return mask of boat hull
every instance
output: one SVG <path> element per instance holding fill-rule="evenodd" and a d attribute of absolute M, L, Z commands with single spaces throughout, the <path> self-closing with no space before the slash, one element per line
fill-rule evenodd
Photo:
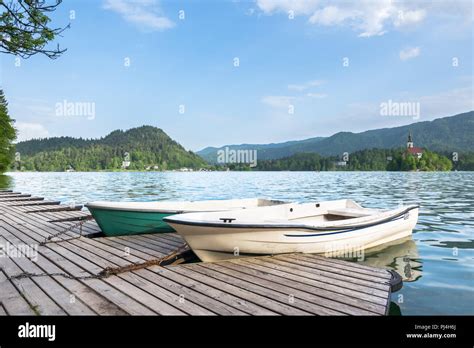
<path fill-rule="evenodd" d="M 116 236 L 142 234 L 155 233 L 167 233 L 174 232 L 174 229 L 165 222 L 162 219 L 171 215 L 174 213 L 130 211 L 89 208 L 92 215 L 105 235 L 108 236 Z"/>
<path fill-rule="evenodd" d="M 186 241 L 200 259 L 205 262 L 211 262 L 223 259 L 267 254 L 298 253 L 306 253 L 323 254 L 329 257 L 350 257 L 359 255 L 364 250 L 399 239 L 410 236 L 418 218 L 418 209 L 414 209 L 394 220 L 380 223 L 372 226 L 346 231 L 316 231 L 304 228 L 280 227 L 265 226 L 261 227 L 254 227 L 206 226 L 202 226 L 187 224 L 181 224 L 171 221 L 167 221 Z"/>
<path fill-rule="evenodd" d="M 184 213 L 195 212 L 224 211 L 236 209 L 253 208 L 263 206 L 272 206 L 284 204 L 284 202 L 276 200 L 256 198 L 248 199 L 220 200 L 194 201 L 169 201 L 147 202 L 92 202 L 85 205 L 89 210 L 106 236 L 113 236 L 130 235 L 152 233 L 161 233 L 176 232 L 163 219 L 168 216 Z"/>

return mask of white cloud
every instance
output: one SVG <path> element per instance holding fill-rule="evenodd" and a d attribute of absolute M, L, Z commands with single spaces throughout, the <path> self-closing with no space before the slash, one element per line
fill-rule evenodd
<path fill-rule="evenodd" d="M 469 7 L 462 4 L 463 0 L 453 2 L 453 7 L 458 10 L 451 9 L 444 11 L 445 6 L 438 6 L 438 2 L 420 1 L 388 0 L 331 1 L 327 0 L 315 1 L 283 0 L 258 0 L 257 4 L 261 11 L 268 15 L 275 13 L 287 13 L 292 9 L 295 15 L 309 16 L 309 23 L 322 26 L 339 26 L 346 25 L 356 31 L 360 37 L 367 37 L 384 35 L 390 28 L 400 29 L 421 23 L 430 13 L 439 17 L 454 16 L 470 16 L 472 10 L 460 11 L 458 7 L 464 8 Z"/>
<path fill-rule="evenodd" d="M 270 14 L 276 12 L 283 12 L 287 13 L 292 10 L 295 15 L 303 14 L 307 15 L 311 14 L 317 7 L 319 0 L 257 0 L 257 6 L 266 14 Z"/>
<path fill-rule="evenodd" d="M 17 141 L 22 141 L 37 138 L 42 138 L 49 137 L 49 132 L 43 125 L 36 123 L 16 122 L 15 127 L 18 131 L 18 136 Z"/>
<path fill-rule="evenodd" d="M 357 15 L 357 11 L 354 11 L 342 9 L 335 6 L 328 6 L 324 8 L 317 11 L 309 18 L 309 22 L 313 24 L 317 24 L 327 26 L 336 25 L 340 25 L 346 20 L 355 18 Z"/>
<path fill-rule="evenodd" d="M 321 85 L 325 82 L 322 80 L 313 80 L 302 84 L 289 84 L 288 87 L 289 90 L 299 91 L 303 91 L 312 87 L 316 87 Z"/>
<path fill-rule="evenodd" d="M 296 97 L 288 96 L 266 96 L 262 98 L 262 102 L 267 105 L 274 108 L 288 108 L 296 99 Z"/>
<path fill-rule="evenodd" d="M 410 48 L 406 48 L 400 51 L 399 55 L 400 59 L 404 61 L 410 59 L 414 58 L 418 56 L 419 56 L 421 51 L 419 47 L 408 47 Z"/>
<path fill-rule="evenodd" d="M 418 9 L 420 10 L 414 10 L 400 11 L 398 14 L 397 19 L 393 22 L 396 27 L 404 26 L 402 25 L 407 25 L 416 24 L 420 22 L 425 18 L 426 14 L 426 10 L 422 9 Z"/>
<path fill-rule="evenodd" d="M 104 4 L 104 9 L 113 11 L 121 15 L 126 21 L 136 25 L 144 30 L 152 31 L 169 29 L 175 26 L 175 23 L 163 15 L 158 3 L 156 0 L 106 0 Z"/>

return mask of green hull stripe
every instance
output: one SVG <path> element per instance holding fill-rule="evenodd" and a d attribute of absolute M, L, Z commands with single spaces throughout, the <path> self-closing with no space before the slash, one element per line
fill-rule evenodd
<path fill-rule="evenodd" d="M 93 216 L 106 236 L 114 236 L 129 235 L 151 233 L 165 233 L 174 232 L 173 228 L 163 221 L 163 218 L 174 214 L 166 213 L 145 212 L 125 211 L 90 208 L 89 208 Z"/>

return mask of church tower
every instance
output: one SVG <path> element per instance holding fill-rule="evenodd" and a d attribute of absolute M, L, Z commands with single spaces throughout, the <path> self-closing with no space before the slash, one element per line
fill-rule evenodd
<path fill-rule="evenodd" d="M 407 148 L 413 148 L 413 143 L 411 131 L 410 130 L 408 137 L 407 144 Z"/>

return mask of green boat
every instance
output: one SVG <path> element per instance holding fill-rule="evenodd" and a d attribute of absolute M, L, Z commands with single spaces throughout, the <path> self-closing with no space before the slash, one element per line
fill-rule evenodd
<path fill-rule="evenodd" d="M 85 205 L 87 207 L 103 232 L 107 236 L 116 236 L 155 233 L 164 233 L 175 232 L 173 228 L 163 221 L 165 217 L 181 213 L 221 211 L 251 208 L 281 204 L 285 202 L 275 200 L 255 198 L 253 199 L 219 200 L 199 201 L 171 201 L 149 202 L 92 202 Z"/>

